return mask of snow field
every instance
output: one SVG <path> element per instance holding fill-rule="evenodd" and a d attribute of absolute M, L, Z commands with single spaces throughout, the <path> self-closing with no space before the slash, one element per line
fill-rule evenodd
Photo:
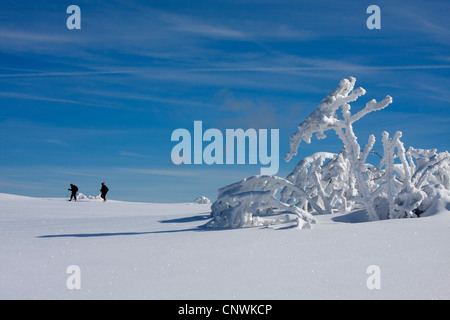
<path fill-rule="evenodd" d="M 39 199 L 0 194 L 0 299 L 446 299 L 450 298 L 450 250 L 448 243 L 450 236 L 450 207 L 446 201 L 436 204 L 436 215 L 423 218 L 361 222 L 363 214 L 353 213 L 315 216 L 317 222 L 312 229 L 256 228 L 213 230 L 202 227 L 209 219 L 210 206 L 206 204 L 159 204 L 123 202 L 110 200 L 105 203 L 98 200 L 86 199 L 75 203 L 59 199 Z M 71 275 L 65 271 L 72 265 L 80 266 L 81 289 L 68 289 L 67 280 Z M 370 275 L 366 269 L 372 265 L 380 266 L 380 289 L 368 289 L 366 282 Z"/>

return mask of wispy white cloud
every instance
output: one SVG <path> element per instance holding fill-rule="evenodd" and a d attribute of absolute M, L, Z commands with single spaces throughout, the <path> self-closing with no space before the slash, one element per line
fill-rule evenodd
<path fill-rule="evenodd" d="M 41 101 L 46 102 L 66 104 L 75 105 L 86 106 L 88 107 L 103 108 L 121 110 L 130 110 L 131 108 L 127 106 L 122 106 L 110 104 L 99 103 L 83 101 L 84 100 L 74 100 L 55 97 L 43 96 L 32 95 L 23 93 L 13 92 L 0 92 L 0 97 L 24 100 Z"/>
<path fill-rule="evenodd" d="M 0 78 L 11 78 L 32 77 L 30 78 L 39 77 L 65 77 L 84 76 L 99 75 L 122 74 L 132 73 L 132 70 L 113 70 L 111 71 L 97 71 L 75 72 L 35 72 L 29 73 L 31 72 L 16 73 L 0 74 Z"/>
<path fill-rule="evenodd" d="M 222 110 L 226 111 L 226 115 L 219 121 L 219 126 L 228 127 L 239 127 L 260 129 L 261 128 L 278 128 L 280 125 L 280 120 L 277 111 L 277 109 L 268 103 L 262 100 L 254 101 L 250 99 L 242 98 L 238 98 L 232 91 L 223 89 L 215 96 L 218 103 Z"/>
<path fill-rule="evenodd" d="M 57 124 L 44 124 L 40 122 L 35 122 L 22 120 L 8 119 L 0 122 L 0 128 L 9 135 L 10 139 L 25 139 L 28 143 L 32 137 L 37 141 L 41 142 L 47 139 L 59 139 L 57 137 L 70 137 L 70 141 L 66 143 L 72 144 L 72 141 L 82 141 L 85 143 L 93 138 L 130 135 L 148 135 L 155 134 L 156 130 L 151 128 L 147 129 L 131 128 L 120 129 L 115 127 L 99 128 L 84 128 L 77 126 L 72 127 L 68 126 L 64 126 Z"/>
<path fill-rule="evenodd" d="M 173 29 L 179 31 L 213 38 L 219 38 L 240 39 L 244 39 L 249 38 L 247 34 L 241 31 L 219 26 L 203 24 L 189 23 L 184 23 L 186 24 L 177 25 L 173 27 Z"/>
<path fill-rule="evenodd" d="M 138 158 L 145 159 L 156 158 L 152 155 L 139 153 L 140 152 L 128 151 L 122 150 L 118 152 L 118 155 L 123 157 Z"/>
<path fill-rule="evenodd" d="M 417 70 L 450 69 L 450 65 L 394 65 L 390 66 L 386 65 L 382 65 L 376 66 L 351 64 L 338 61 L 335 63 L 329 63 L 329 60 L 323 60 L 328 63 L 321 66 L 311 66 L 297 67 L 293 66 L 289 67 L 276 67 L 278 66 L 268 67 L 263 66 L 257 67 L 236 66 L 224 67 L 208 67 L 191 69 L 191 71 L 206 72 L 252 72 L 275 73 L 286 73 L 310 71 L 348 71 L 346 70 L 365 71 L 390 70 Z"/>
<path fill-rule="evenodd" d="M 213 38 L 218 39 L 241 40 L 250 41 L 258 41 L 263 39 L 273 41 L 279 40 L 284 41 L 288 39 L 293 40 L 301 41 L 313 38 L 317 35 L 312 30 L 301 30 L 284 22 L 280 23 L 267 22 L 266 20 L 259 20 L 245 19 L 244 21 L 236 19 L 234 20 L 218 20 L 210 21 L 210 17 L 196 17 L 179 14 L 168 13 L 160 11 L 159 16 L 160 20 L 168 25 L 170 30 L 176 31 L 178 33 L 191 34 L 196 36 Z M 175 38 L 179 37 L 175 32 L 173 35 Z"/>
<path fill-rule="evenodd" d="M 191 181 L 194 176 L 197 182 L 216 178 L 225 177 L 234 180 L 239 180 L 249 175 L 249 172 L 259 172 L 259 167 L 255 165 L 252 170 L 246 169 L 240 166 L 230 166 L 225 165 L 219 166 L 195 166 L 183 165 L 176 169 L 164 168 L 153 169 L 147 168 L 131 168 L 121 167 L 113 169 L 118 173 L 124 173 L 128 175 L 132 174 L 135 175 L 143 175 L 165 177 L 171 177 L 186 178 Z"/>
<path fill-rule="evenodd" d="M 446 13 L 450 8 L 449 2 L 437 1 L 433 1 L 421 2 L 421 1 L 407 6 L 403 6 L 400 11 L 397 7 L 395 11 L 392 3 L 388 5 L 389 11 L 395 18 L 396 23 L 395 27 L 409 30 L 415 34 L 416 36 L 425 35 L 431 36 L 433 40 L 442 43 L 449 43 L 450 35 L 450 30 L 448 27 L 448 18 Z"/>
<path fill-rule="evenodd" d="M 24 31 L 12 30 L 6 30 L 2 29 L 4 30 L 0 30 L 0 38 L 6 39 L 9 41 L 15 41 L 13 42 L 21 41 L 44 42 L 62 42 L 73 43 L 74 41 L 73 37 L 70 37 L 66 35 L 58 34 L 50 34 L 47 32 L 39 32 L 41 33 L 35 32 Z"/>
<path fill-rule="evenodd" d="M 58 139 L 44 139 L 43 141 L 47 143 L 48 143 L 52 144 L 66 147 L 70 145 L 69 144 Z"/>
<path fill-rule="evenodd" d="M 196 176 L 203 173 L 201 171 L 187 170 L 178 170 L 156 169 L 134 168 L 117 168 L 117 170 L 124 172 L 132 173 L 135 174 L 150 175 L 163 176 L 184 177 L 191 177 Z"/>
<path fill-rule="evenodd" d="M 214 105 L 207 103 L 191 100 L 179 98 L 166 98 L 145 93 L 118 92 L 104 91 L 87 90 L 82 93 L 90 95 L 107 96 L 113 98 L 129 100 L 146 101 L 161 103 L 165 104 L 169 104 L 194 107 L 214 107 Z M 137 74 L 142 74 L 141 71 L 137 71 Z"/>
<path fill-rule="evenodd" d="M 136 152 L 124 151 L 119 151 L 119 153 L 117 153 L 121 156 L 134 157 L 145 157 L 145 156 Z"/>
<path fill-rule="evenodd" d="M 85 104 L 78 101 L 72 100 L 64 99 L 49 97 L 38 96 L 25 94 L 24 93 L 8 92 L 0 92 L 0 97 L 12 98 L 28 100 L 35 100 L 39 101 L 56 102 L 70 104 Z"/>

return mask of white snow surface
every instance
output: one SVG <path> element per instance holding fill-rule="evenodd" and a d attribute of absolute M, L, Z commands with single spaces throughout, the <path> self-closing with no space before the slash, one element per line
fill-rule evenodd
<path fill-rule="evenodd" d="M 370 222 L 362 221 L 365 215 L 359 212 L 315 216 L 317 223 L 310 229 L 263 227 L 239 229 L 211 230 L 202 226 L 209 221 L 210 205 L 188 203 L 172 204 L 138 203 L 109 200 L 105 203 L 97 199 L 84 199 L 77 202 L 54 198 L 31 198 L 0 193 L 0 299 L 450 299 L 450 197 L 444 197 L 434 204 L 436 213 L 428 217 Z M 81 273 L 81 288 L 69 290 L 66 283 L 71 274 L 66 272 L 70 265 L 79 266 Z M 366 272 L 371 264 L 379 267 L 380 289 L 368 289 L 366 282 L 371 275 Z"/>

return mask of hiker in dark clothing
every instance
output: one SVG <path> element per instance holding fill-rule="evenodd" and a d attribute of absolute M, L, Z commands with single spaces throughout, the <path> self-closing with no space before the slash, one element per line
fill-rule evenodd
<path fill-rule="evenodd" d="M 107 186 L 106 187 L 105 182 L 102 182 L 102 186 L 100 190 L 101 194 L 101 197 L 105 203 L 106 200 L 106 195 L 109 190 Z"/>
<path fill-rule="evenodd" d="M 78 187 L 76 185 L 70 184 L 71 189 L 70 187 L 68 190 L 71 191 L 71 196 L 69 201 L 73 201 L 72 200 L 73 197 L 76 202 L 77 200 L 77 199 L 76 195 L 78 191 Z"/>

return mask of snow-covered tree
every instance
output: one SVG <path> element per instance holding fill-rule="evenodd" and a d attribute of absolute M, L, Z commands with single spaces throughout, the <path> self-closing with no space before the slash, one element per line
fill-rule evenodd
<path fill-rule="evenodd" d="M 316 153 L 300 161 L 286 179 L 272 176 L 254 176 L 220 189 L 217 201 L 212 206 L 210 227 L 241 227 L 293 221 L 289 216 L 293 214 L 300 228 L 310 227 L 315 221 L 311 214 L 330 214 L 334 212 L 347 212 L 357 204 L 364 208 L 369 220 L 392 219 L 425 215 L 427 211 L 445 190 L 450 190 L 450 156 L 448 152 L 437 153 L 438 150 L 406 149 L 400 139 L 403 133 L 397 132 L 391 139 L 387 132 L 383 132 L 382 139 L 384 153 L 378 166 L 366 162 L 375 142 L 375 136 L 370 135 L 367 143 L 362 150 L 353 128 L 353 124 L 369 113 L 383 109 L 392 103 L 392 97 L 386 96 L 382 101 L 370 100 L 362 110 L 352 114 L 350 103 L 355 101 L 367 92 L 362 88 L 354 89 L 356 79 L 351 77 L 340 81 L 339 86 L 323 99 L 316 110 L 307 117 L 290 137 L 290 149 L 285 158 L 289 162 L 296 153 L 301 142 L 311 143 L 311 138 L 315 134 L 318 139 L 326 138 L 325 132 L 333 129 L 343 143 L 342 151 L 338 154 L 323 152 Z"/>
<path fill-rule="evenodd" d="M 437 153 L 436 149 L 427 150 L 410 148 L 406 151 L 403 144 L 400 140 L 402 133 L 398 131 L 391 140 L 387 132 L 383 132 L 383 140 L 384 154 L 379 166 L 377 169 L 379 178 L 372 193 L 380 199 L 387 199 L 383 202 L 388 204 L 388 209 L 378 210 L 378 215 L 383 218 L 387 211 L 389 219 L 419 216 L 429 208 L 437 195 L 435 190 L 445 189 L 450 190 L 450 153 L 446 152 Z M 395 164 L 395 159 L 399 159 L 400 163 Z M 437 186 L 441 186 L 441 188 L 433 188 Z"/>

